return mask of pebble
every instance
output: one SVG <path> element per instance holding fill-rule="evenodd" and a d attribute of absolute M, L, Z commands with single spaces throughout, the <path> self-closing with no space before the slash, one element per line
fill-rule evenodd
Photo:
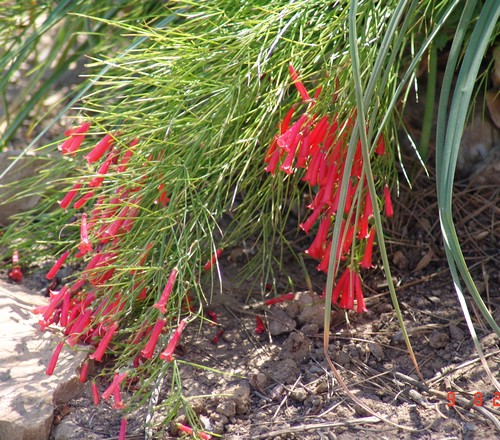
<path fill-rule="evenodd" d="M 311 350 L 313 345 L 311 340 L 305 336 L 302 332 L 292 332 L 282 345 L 282 349 L 280 353 L 280 359 L 291 359 L 298 363 L 304 362 L 306 360 L 310 357 Z"/>
<path fill-rule="evenodd" d="M 338 363 L 340 365 L 344 366 L 350 362 L 350 358 L 349 357 L 346 353 L 341 351 L 333 356 L 334 361 Z"/>
<path fill-rule="evenodd" d="M 453 324 L 450 324 L 449 327 L 449 332 L 452 340 L 459 341 L 463 340 L 464 336 L 464 331 L 457 326 Z"/>
<path fill-rule="evenodd" d="M 251 386 L 262 393 L 263 393 L 265 388 L 269 385 L 269 377 L 265 374 L 261 372 L 257 372 L 259 373 L 252 374 L 249 379 L 249 382 Z"/>
<path fill-rule="evenodd" d="M 438 349 L 446 347 L 448 344 L 450 339 L 448 333 L 445 333 L 440 331 L 434 330 L 429 337 L 429 343 L 431 347 Z"/>
<path fill-rule="evenodd" d="M 305 389 L 301 388 L 298 388 L 291 391 L 290 396 L 293 399 L 299 402 L 303 402 L 307 399 L 308 395 L 307 391 Z"/>
<path fill-rule="evenodd" d="M 280 383 L 291 384 L 296 381 L 300 374 L 300 370 L 297 365 L 295 361 L 291 359 L 284 359 L 270 364 L 270 370 L 269 374 L 271 375 L 273 379 Z"/>
<path fill-rule="evenodd" d="M 384 357 L 384 352 L 380 344 L 379 344 L 375 342 L 370 342 L 369 344 L 368 342 L 368 347 L 371 353 L 375 358 L 378 362 L 385 358 Z"/>
<path fill-rule="evenodd" d="M 232 417 L 236 415 L 236 404 L 235 400 L 231 399 L 228 399 L 221 402 L 217 405 L 216 411 L 220 414 L 227 417 Z"/>
<path fill-rule="evenodd" d="M 302 333 L 303 333 L 307 336 L 313 336 L 318 334 L 320 330 L 319 325 L 315 323 L 310 323 L 303 325 L 301 328 Z"/>
<path fill-rule="evenodd" d="M 242 380 L 236 381 L 230 383 L 224 393 L 225 394 L 230 396 L 235 405 L 236 414 L 248 414 L 250 410 L 250 383 L 246 380 Z"/>
<path fill-rule="evenodd" d="M 285 311 L 281 309 L 273 310 L 273 313 L 269 315 L 269 331 L 271 335 L 275 336 L 283 334 L 289 333 L 295 329 L 296 325 L 296 321 L 290 318 Z"/>

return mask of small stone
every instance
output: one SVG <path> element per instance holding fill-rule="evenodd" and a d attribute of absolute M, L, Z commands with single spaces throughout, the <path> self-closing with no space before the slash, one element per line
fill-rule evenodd
<path fill-rule="evenodd" d="M 269 315 L 269 331 L 271 335 L 275 336 L 283 334 L 289 333 L 295 329 L 296 325 L 296 321 L 288 317 L 285 311 L 280 309 L 276 309 L 273 313 Z"/>
<path fill-rule="evenodd" d="M 232 400 L 235 402 L 236 410 L 236 414 L 247 414 L 250 410 L 250 383 L 246 380 L 242 380 L 230 383 L 224 393 L 230 395 Z"/>
<path fill-rule="evenodd" d="M 297 366 L 296 362 L 291 359 L 286 359 L 273 363 L 269 365 L 270 370 L 269 375 L 276 381 L 279 383 L 290 384 L 294 383 L 300 375 L 300 370 Z"/>
<path fill-rule="evenodd" d="M 356 414 L 357 415 L 361 417 L 366 417 L 371 415 L 366 409 L 359 405 L 359 404 L 356 403 L 352 406 L 354 406 L 354 410 Z"/>
<path fill-rule="evenodd" d="M 306 324 L 301 327 L 301 331 L 304 335 L 309 336 L 313 336 L 317 335 L 320 331 L 319 326 L 317 323 L 309 323 L 307 324 Z"/>
<path fill-rule="evenodd" d="M 269 383 L 269 379 L 267 375 L 261 372 L 257 372 L 259 373 L 252 374 L 249 380 L 250 385 L 257 390 L 262 393 Z"/>
<path fill-rule="evenodd" d="M 409 264 L 409 260 L 404 254 L 402 251 L 399 250 L 394 253 L 393 258 L 393 262 L 395 266 L 402 270 L 407 268 Z"/>
<path fill-rule="evenodd" d="M 215 433 L 216 434 L 223 434 L 225 426 L 229 423 L 229 419 L 226 416 L 216 412 L 215 412 L 210 415 L 210 419 L 212 427 L 211 432 Z"/>
<path fill-rule="evenodd" d="M 219 414 L 221 414 L 227 417 L 232 417 L 236 415 L 236 404 L 235 400 L 231 399 L 226 399 L 218 404 L 216 410 Z"/>
<path fill-rule="evenodd" d="M 298 388 L 291 391 L 290 396 L 293 399 L 299 402 L 304 402 L 308 396 L 308 394 L 306 390 L 302 388 Z"/>
<path fill-rule="evenodd" d="M 67 421 L 63 420 L 61 423 L 54 428 L 51 437 L 52 440 L 72 440 L 76 438 L 85 438 L 89 440 L 98 440 L 101 436 L 98 435 L 91 432 L 86 431 L 81 427 L 72 422 Z"/>
<path fill-rule="evenodd" d="M 378 362 L 385 358 L 384 357 L 384 352 L 382 348 L 379 344 L 374 342 L 370 342 L 369 344 L 368 342 L 368 347 L 371 353 L 375 358 Z"/>
<path fill-rule="evenodd" d="M 321 303 L 316 303 L 304 308 L 301 312 L 298 317 L 298 321 L 303 325 L 308 324 L 316 324 L 320 330 L 324 328 L 324 305 L 321 301 Z"/>
<path fill-rule="evenodd" d="M 347 353 L 341 351 L 333 356 L 333 357 L 335 361 L 336 362 L 341 365 L 344 366 L 350 362 L 350 359 Z"/>
<path fill-rule="evenodd" d="M 283 344 L 280 354 L 280 359 L 291 359 L 298 363 L 304 362 L 310 355 L 312 347 L 312 341 L 308 338 L 301 332 L 292 332 Z"/>
<path fill-rule="evenodd" d="M 449 342 L 449 335 L 446 333 L 442 332 L 435 330 L 437 331 L 433 331 L 429 337 L 429 344 L 434 348 L 439 349 L 443 348 L 447 346 Z"/>
<path fill-rule="evenodd" d="M 449 327 L 449 332 L 452 340 L 459 341 L 463 340 L 464 338 L 464 331 L 457 326 L 453 324 L 450 324 Z"/>
<path fill-rule="evenodd" d="M 298 315 L 300 311 L 300 308 L 298 303 L 294 300 L 295 301 L 289 301 L 285 303 L 284 308 L 284 309 L 287 314 L 291 319 L 295 319 Z"/>
<path fill-rule="evenodd" d="M 326 380 L 319 380 L 314 390 L 314 394 L 319 394 L 326 393 L 329 389 L 328 381 Z"/>

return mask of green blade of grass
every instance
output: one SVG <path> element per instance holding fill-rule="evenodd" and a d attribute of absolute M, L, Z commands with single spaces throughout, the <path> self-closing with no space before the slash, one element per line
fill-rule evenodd
<path fill-rule="evenodd" d="M 445 74 L 439 105 L 436 142 L 436 173 L 439 214 L 445 249 L 455 289 L 478 354 L 491 381 L 500 390 L 500 384 L 493 376 L 484 358 L 467 306 L 460 278 L 462 278 L 475 303 L 492 329 L 500 336 L 500 328 L 485 305 L 475 285 L 462 252 L 454 224 L 452 210 L 453 185 L 458 153 L 471 98 L 481 62 L 500 15 L 500 10 L 495 0 L 488 0 L 484 5 L 469 41 L 454 91 L 449 113 L 447 116 L 447 106 L 451 92 L 454 73 L 468 26 L 476 5 L 475 1 L 467 2 L 462 15 L 450 53 L 449 59 Z"/>

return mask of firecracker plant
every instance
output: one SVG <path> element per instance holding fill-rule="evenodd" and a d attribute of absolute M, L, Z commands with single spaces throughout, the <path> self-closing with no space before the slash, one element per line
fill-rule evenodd
<path fill-rule="evenodd" d="M 107 400 L 124 415 L 119 438 L 125 438 L 128 411 L 146 404 L 161 410 L 166 425 L 171 422 L 182 408 L 192 426 L 179 425 L 179 431 L 207 438 L 182 392 L 180 367 L 184 361 L 176 351 L 188 327 L 196 328 L 200 322 L 217 319 L 204 309 L 210 301 L 210 279 L 218 276 L 218 264 L 226 249 L 250 239 L 257 251 L 246 272 L 258 280 L 267 304 L 294 299 L 290 296 L 274 298 L 265 285 L 275 286 L 275 271 L 284 271 L 276 248 L 288 246 L 284 231 L 292 207 L 307 198 L 307 213 L 300 221 L 301 232 L 312 237 L 305 251 L 329 277 L 323 293 L 328 304 L 362 313 L 365 309 L 362 275 L 374 267 L 374 246 L 379 242 L 386 276 L 391 273 L 383 245 L 382 217 L 393 216 L 391 197 L 397 192 L 398 122 L 396 103 L 401 102 L 418 65 L 443 26 L 456 26 L 461 13 L 454 1 L 331 2 L 311 0 L 259 2 L 145 2 L 139 9 L 134 2 L 121 2 L 113 11 L 81 9 L 86 2 L 46 2 L 46 23 L 55 24 L 72 11 L 71 20 L 91 23 L 88 32 L 84 32 L 88 76 L 53 121 L 69 121 L 68 110 L 74 116 L 63 137 L 39 149 L 39 154 L 61 155 L 57 164 L 43 172 L 36 190 L 42 197 L 38 207 L 6 229 L 1 242 L 18 251 L 25 262 L 47 256 L 53 265 L 45 276 L 51 284 L 49 305 L 37 308 L 40 328 L 56 330 L 61 337 L 46 372 L 57 374 L 57 359 L 61 350 L 83 349 L 90 355 L 81 372 L 81 382 L 87 381 L 88 361 L 106 364 L 100 374 L 108 379 L 109 387 L 100 390 L 94 377 L 90 381 L 96 406 Z M 171 389 L 165 401 L 154 402 L 154 391 L 166 376 Z M 17 282 L 22 278 L 17 260 L 11 276 Z M 62 267 L 72 267 L 72 274 L 59 282 Z M 265 332 L 264 322 L 257 317 L 256 332 Z M 131 391 L 126 399 L 121 396 L 124 389 Z M 393 300 L 397 306 L 394 288 L 390 283 Z"/>

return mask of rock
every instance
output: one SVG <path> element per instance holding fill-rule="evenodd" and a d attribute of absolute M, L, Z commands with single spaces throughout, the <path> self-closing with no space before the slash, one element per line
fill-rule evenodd
<path fill-rule="evenodd" d="M 314 336 L 319 334 L 319 328 L 318 324 L 312 323 L 308 324 L 305 324 L 305 325 L 301 327 L 302 334 L 303 333 L 307 336 Z"/>
<path fill-rule="evenodd" d="M 258 391 L 262 393 L 264 393 L 264 389 L 269 385 L 269 379 L 267 375 L 261 372 L 257 372 L 257 373 L 251 375 L 249 379 L 249 383 Z"/>
<path fill-rule="evenodd" d="M 270 369 L 269 375 L 278 383 L 291 384 L 296 381 L 300 374 L 300 370 L 297 365 L 295 361 L 291 359 L 286 359 L 276 362 L 270 363 L 269 367 Z"/>
<path fill-rule="evenodd" d="M 283 344 L 280 354 L 280 359 L 291 359 L 298 363 L 303 362 L 309 358 L 311 352 L 312 346 L 312 341 L 308 338 L 301 332 L 292 332 Z"/>
<path fill-rule="evenodd" d="M 295 400 L 299 402 L 303 402 L 307 399 L 308 395 L 307 391 L 305 389 L 301 388 L 296 388 L 290 392 L 290 397 Z"/>
<path fill-rule="evenodd" d="M 301 311 L 298 317 L 298 320 L 301 325 L 312 324 L 316 324 L 321 331 L 324 327 L 324 299 L 312 293 L 308 292 L 301 292 L 297 299 L 299 307 Z"/>
<path fill-rule="evenodd" d="M 10 221 L 10 216 L 27 211 L 35 207 L 41 197 L 35 194 L 31 195 L 26 195 L 19 199 L 5 203 L 8 199 L 20 191 L 20 186 L 16 185 L 11 187 L 7 185 L 19 180 L 35 176 L 43 169 L 49 166 L 54 159 L 49 159 L 31 155 L 24 155 L 0 181 L 0 224 L 7 225 Z M 0 176 L 12 162 L 20 153 L 19 150 L 14 152 L 6 152 L 0 153 Z M 25 183 L 22 188 L 26 187 Z"/>
<path fill-rule="evenodd" d="M 250 383 L 246 380 L 242 380 L 240 381 L 236 381 L 231 384 L 229 384 L 227 389 L 225 390 L 224 394 L 229 395 L 231 400 L 234 402 L 237 415 L 238 414 L 247 414 L 250 410 Z M 218 412 L 224 415 L 226 414 L 220 412 L 217 407 Z"/>
<path fill-rule="evenodd" d="M 368 347 L 371 353 L 375 358 L 378 362 L 385 358 L 384 357 L 384 352 L 380 344 L 374 342 L 370 342 L 369 344 L 368 342 Z"/>
<path fill-rule="evenodd" d="M 47 300 L 40 296 L 27 293 L 19 286 L 2 283 L 0 287 L 0 367 L 0 439 L 17 440 L 44 440 L 49 438 L 54 412 L 54 406 L 65 403 L 82 391 L 82 387 L 77 371 L 86 357 L 86 353 L 72 353 L 65 349 L 60 354 L 56 369 L 52 376 L 46 376 L 45 371 L 49 360 L 58 341 L 49 333 L 41 333 L 37 327 L 38 318 L 31 313 L 32 307 L 46 304 Z"/>
<path fill-rule="evenodd" d="M 51 440 L 72 440 L 76 438 L 82 438 L 84 437 L 89 440 L 98 440 L 102 437 L 87 430 L 85 430 L 80 426 L 72 422 L 63 421 L 62 423 L 55 428 L 51 438 Z"/>
<path fill-rule="evenodd" d="M 462 341 L 464 338 L 464 331 L 457 326 L 453 324 L 450 324 L 449 327 L 449 332 L 452 340 L 458 341 Z"/>
<path fill-rule="evenodd" d="M 216 411 L 220 414 L 227 417 L 232 417 L 236 415 L 236 404 L 235 400 L 231 399 L 227 399 L 220 402 L 217 406 Z"/>
<path fill-rule="evenodd" d="M 448 345 L 450 339 L 448 334 L 443 332 L 437 331 L 433 331 L 429 337 L 429 343 L 432 347 L 437 349 L 444 348 Z"/>
<path fill-rule="evenodd" d="M 296 325 L 296 321 L 288 317 L 288 316 L 284 310 L 279 309 L 274 311 L 269 316 L 269 332 L 274 336 L 289 333 L 295 329 Z"/>

